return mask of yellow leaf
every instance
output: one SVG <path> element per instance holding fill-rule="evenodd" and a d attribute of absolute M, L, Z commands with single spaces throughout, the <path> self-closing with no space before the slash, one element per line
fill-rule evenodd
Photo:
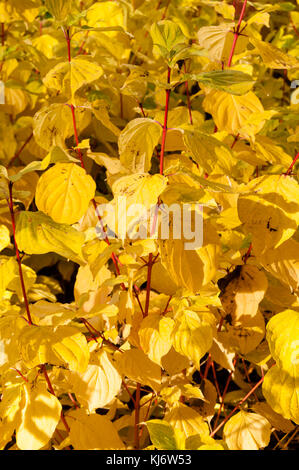
<path fill-rule="evenodd" d="M 33 171 L 29 174 L 22 174 L 22 178 L 14 182 L 13 191 L 13 196 L 15 193 L 15 198 L 21 200 L 27 210 L 28 206 L 29 207 L 34 197 L 37 183 L 38 181 L 38 177 L 37 172 Z M 23 168 L 19 167 L 12 167 L 8 169 L 8 174 L 11 179 L 14 180 L 15 176 L 22 172 Z"/>
<path fill-rule="evenodd" d="M 252 317 L 243 317 L 242 321 L 235 321 L 232 325 L 228 324 L 226 326 L 226 330 L 218 333 L 217 337 L 228 351 L 233 351 L 239 354 L 245 355 L 252 351 L 260 344 L 264 337 L 265 333 L 265 322 L 262 313 L 258 310 L 256 314 Z"/>
<path fill-rule="evenodd" d="M 262 388 L 264 397 L 274 411 L 280 414 L 285 418 L 293 421 L 297 424 L 299 424 L 299 377 L 293 377 L 287 372 L 281 369 L 276 364 L 266 373 Z"/>
<path fill-rule="evenodd" d="M 256 413 L 249 413 L 242 410 L 232 417 L 231 417 L 225 425 L 223 431 L 224 439 L 230 450 L 258 450 L 265 447 L 269 444 L 271 431 L 271 426 L 268 420 L 262 416 Z"/>
<path fill-rule="evenodd" d="M 38 209 L 51 217 L 55 222 L 62 223 L 72 224 L 78 221 L 84 214 L 87 211 L 90 200 L 95 196 L 96 185 L 91 176 L 87 175 L 84 169 L 73 163 L 58 163 L 43 174 L 40 178 L 37 186 L 35 199 Z"/>
<path fill-rule="evenodd" d="M 67 304 L 55 303 L 51 303 L 45 300 L 40 300 L 31 305 L 30 304 L 30 309 L 31 315 L 35 324 L 46 326 L 55 326 L 67 324 L 76 316 L 75 308 Z"/>
<path fill-rule="evenodd" d="M 225 450 L 225 449 L 222 445 L 217 442 L 214 443 L 206 444 L 204 444 L 199 446 L 197 450 L 201 450 L 202 451 L 206 450 L 211 451 L 218 451 Z"/>
<path fill-rule="evenodd" d="M 74 58 L 69 62 L 64 62 L 60 63 L 50 70 L 43 80 L 43 82 L 46 87 L 61 91 L 65 95 L 74 98 L 75 94 L 81 87 L 90 83 L 100 78 L 103 73 L 102 69 L 94 60 L 94 59 L 88 56 L 79 56 Z"/>
<path fill-rule="evenodd" d="M 170 318 L 162 317 L 158 314 L 150 314 L 144 318 L 140 325 L 138 333 L 141 347 L 147 356 L 154 362 L 161 365 L 161 358 L 168 353 L 172 346 L 171 335 L 174 324 L 174 321 Z"/>
<path fill-rule="evenodd" d="M 4 113 L 0 113 L 0 136 L 2 144 L 0 150 L 0 156 L 2 164 L 7 164 L 14 155 L 17 149 L 17 142 L 15 138 L 15 134 L 13 129 L 10 123 L 10 116 Z"/>
<path fill-rule="evenodd" d="M 176 324 L 172 332 L 173 348 L 179 353 L 184 355 L 194 363 L 198 368 L 200 364 L 200 360 L 212 345 L 214 330 L 216 325 L 215 322 L 215 318 L 208 310 L 199 312 L 188 310 L 184 310 L 176 320 Z"/>
<path fill-rule="evenodd" d="M 257 49 L 262 58 L 262 62 L 267 66 L 274 69 L 293 69 L 299 67 L 299 61 L 294 57 L 287 54 L 280 49 L 276 47 L 269 43 L 267 43 L 258 39 L 251 37 L 250 41 Z"/>
<path fill-rule="evenodd" d="M 116 137 L 119 137 L 120 133 L 120 131 L 118 127 L 112 122 L 107 109 L 107 102 L 104 100 L 96 100 L 92 102 L 92 111 L 97 120 L 99 120 L 103 126 L 110 130 Z M 105 167 L 105 161 L 109 160 L 113 162 L 113 159 L 110 157 L 104 155 L 106 154 L 102 154 L 104 158 L 104 159 L 103 163 L 100 163 L 95 157 L 95 160 L 98 164 L 104 164 Z M 115 159 L 119 166 L 121 166 L 119 160 Z M 100 155 L 101 157 L 101 154 L 97 154 Z M 106 160 L 105 159 L 106 156 Z"/>
<path fill-rule="evenodd" d="M 26 108 L 29 103 L 29 98 L 27 94 L 24 90 L 20 89 L 16 89 L 6 86 L 5 91 L 5 103 L 7 106 L 11 106 L 13 109 L 13 114 L 17 115 L 18 114 L 23 112 Z"/>
<path fill-rule="evenodd" d="M 0 414 L 2 423 L 4 423 L 8 426 L 12 424 L 13 430 L 20 424 L 20 417 L 23 404 L 22 395 L 23 397 L 23 383 L 16 383 L 5 387 L 2 394 L 2 398 L 0 404 Z"/>
<path fill-rule="evenodd" d="M 260 254 L 267 248 L 278 248 L 283 242 L 292 237 L 296 230 L 299 222 L 299 186 L 296 180 L 289 176 L 271 175 L 266 175 L 255 179 L 249 183 L 246 188 L 249 192 L 249 194 L 240 195 L 237 205 L 239 217 L 243 224 L 247 232 L 252 234 L 252 241 L 255 252 Z"/>
<path fill-rule="evenodd" d="M 43 35 L 37 37 L 33 39 L 32 44 L 36 49 L 44 54 L 48 59 L 52 59 L 54 56 L 54 51 L 53 51 L 56 46 L 59 45 L 59 41 L 53 36 L 49 34 L 41 34 Z M 65 5 L 68 2 L 64 2 Z"/>
<path fill-rule="evenodd" d="M 194 132 L 185 130 L 183 137 L 186 149 L 191 155 L 194 161 L 200 165 L 208 174 L 213 173 L 217 174 L 218 173 L 231 174 L 232 168 L 238 162 L 233 158 L 232 153 L 229 147 L 214 137 L 197 131 Z"/>
<path fill-rule="evenodd" d="M 28 254 L 43 254 L 51 252 L 55 252 L 66 258 L 71 259 L 76 262 L 82 260 L 81 248 L 84 242 L 84 235 L 68 225 L 55 223 L 50 217 L 41 212 L 31 212 L 23 211 L 18 214 L 16 226 L 16 240 L 20 250 Z"/>
<path fill-rule="evenodd" d="M 231 52 L 234 39 L 233 29 L 236 25 L 233 23 L 225 23 L 215 26 L 205 26 L 199 29 L 197 35 L 198 41 L 200 46 L 208 50 L 209 58 L 213 61 L 215 61 L 227 63 Z M 245 32 L 245 36 L 239 36 L 237 43 L 236 42 L 235 54 L 239 54 L 245 50 L 248 43 L 248 39 Z"/>
<path fill-rule="evenodd" d="M 0 450 L 4 450 L 6 446 L 10 441 L 11 443 L 13 432 L 14 434 L 14 428 L 13 424 L 2 421 L 0 424 Z"/>
<path fill-rule="evenodd" d="M 116 180 L 112 187 L 114 198 L 108 207 L 107 214 L 103 218 L 103 222 L 107 224 L 112 231 L 117 234 L 119 239 L 133 239 L 136 230 L 141 226 L 141 232 L 145 232 L 139 234 L 141 239 L 150 238 L 150 234 L 153 224 L 149 228 L 148 218 L 153 218 L 150 210 L 157 204 L 159 196 L 167 186 L 167 178 L 159 174 L 152 175 L 135 173 L 131 175 L 122 177 Z M 146 220 L 142 220 L 146 217 Z"/>
<path fill-rule="evenodd" d="M 162 134 L 162 130 L 161 126 L 151 119 L 147 118 L 138 118 L 130 121 L 121 133 L 118 141 L 121 164 L 132 172 L 139 173 L 144 173 L 149 171 L 151 166 L 151 160 L 153 152 L 159 141 Z"/>
<path fill-rule="evenodd" d="M 34 285 L 37 278 L 36 272 L 33 269 L 26 265 L 22 264 L 23 280 L 24 278 L 25 290 L 28 291 Z M 19 275 L 19 268 L 16 262 L 15 267 L 15 272 L 18 273 L 18 276 L 15 276 L 10 282 L 8 286 L 7 286 L 9 290 L 15 291 L 19 299 L 23 302 L 23 290 L 20 282 Z"/>
<path fill-rule="evenodd" d="M 161 368 L 157 364 L 153 362 L 148 358 L 144 352 L 138 349 L 131 349 L 118 354 L 116 360 L 116 366 L 122 375 L 126 376 L 136 382 L 140 382 L 149 386 L 154 390 L 159 390 L 161 386 Z"/>
<path fill-rule="evenodd" d="M 170 424 L 173 428 L 182 431 L 186 438 L 199 434 L 202 440 L 209 439 L 209 429 L 208 424 L 204 421 L 203 417 L 191 408 L 181 403 L 177 403 L 170 411 L 165 414 L 164 420 Z"/>
<path fill-rule="evenodd" d="M 217 392 L 215 387 L 209 380 L 205 379 L 200 384 L 201 389 L 199 390 L 203 396 L 200 401 L 198 407 L 196 404 L 196 408 L 200 413 L 202 417 L 206 420 L 211 421 L 215 413 L 215 407 L 217 399 Z"/>
<path fill-rule="evenodd" d="M 33 131 L 35 140 L 38 145 L 44 149 L 49 150 L 55 145 L 63 148 L 65 147 L 64 142 L 65 138 L 72 136 L 74 132 L 71 111 L 66 104 L 54 103 L 43 107 L 34 115 L 33 122 Z M 78 132 L 89 124 L 91 115 L 89 109 L 77 107 L 76 110 L 76 123 Z"/>
<path fill-rule="evenodd" d="M 113 3 L 110 1 L 104 1 L 102 2 L 93 4 L 87 9 L 86 19 L 89 26 L 94 27 L 98 26 L 101 27 L 124 26 L 124 14 L 123 10 L 122 5 Z"/>
<path fill-rule="evenodd" d="M 162 366 L 166 371 L 169 375 L 174 375 L 181 372 L 188 367 L 189 367 L 190 363 L 186 356 L 180 354 L 172 347 L 168 353 L 164 356 L 163 356 L 161 360 Z"/>
<path fill-rule="evenodd" d="M 217 333 L 217 336 L 213 338 L 213 343 L 211 348 L 209 352 L 210 352 L 211 355 L 213 360 L 224 368 L 228 370 L 234 370 L 233 359 L 234 361 L 235 353 L 229 348 L 229 344 L 223 344 L 218 337 L 219 333 Z"/>
<path fill-rule="evenodd" d="M 68 420 L 70 427 L 70 441 L 75 450 L 124 450 L 125 447 L 118 434 L 113 424 L 106 416 L 102 416 L 98 414 L 93 414 L 87 415 L 84 411 L 79 409 L 68 414 L 69 419 Z"/>
<path fill-rule="evenodd" d="M 10 234 L 8 228 L 4 225 L 0 225 L 0 252 L 10 244 Z"/>
<path fill-rule="evenodd" d="M 279 146 L 276 142 L 267 137 L 262 135 L 257 135 L 253 147 L 256 152 L 257 159 L 262 159 L 265 163 L 280 164 L 287 168 L 289 167 L 292 162 L 292 157 L 285 152 L 284 152 L 283 148 Z M 260 160 L 258 164 L 263 164 Z"/>
<path fill-rule="evenodd" d="M 255 403 L 252 407 L 253 411 L 265 417 L 270 423 L 274 427 L 278 430 L 283 432 L 288 433 L 294 430 L 295 426 L 293 424 L 290 420 L 286 419 L 280 414 L 277 413 L 265 402 L 260 401 Z"/>
<path fill-rule="evenodd" d="M 212 115 L 218 130 L 227 132 L 233 134 L 238 134 L 243 135 L 242 128 L 247 122 L 251 115 L 255 113 L 263 113 L 264 109 L 258 97 L 251 91 L 241 96 L 234 95 L 221 91 L 213 90 L 208 93 L 203 102 L 203 106 L 206 112 L 210 113 Z M 264 125 L 265 120 L 255 125 L 253 122 L 252 127 L 254 134 L 258 133 Z M 245 132 L 245 138 L 247 135 Z"/>
<path fill-rule="evenodd" d="M 127 199 L 127 205 L 139 203 L 144 205 L 147 210 L 153 205 L 156 204 L 159 196 L 166 187 L 167 183 L 167 178 L 158 174 L 153 175 L 145 174 L 133 174 L 135 175 L 124 176 L 118 179 L 113 185 L 112 190 L 115 197 L 125 196 Z"/>
<path fill-rule="evenodd" d="M 288 309 L 273 316 L 267 324 L 267 339 L 271 353 L 276 362 L 277 366 L 292 377 L 299 379 L 299 312 Z"/>
<path fill-rule="evenodd" d="M 55 396 L 48 392 L 45 385 L 40 382 L 32 391 L 29 384 L 25 384 L 23 387 L 25 404 L 22 410 L 21 423 L 16 432 L 16 443 L 20 450 L 38 450 L 45 446 L 51 438 L 59 421 L 62 408 L 60 402 Z"/>
<path fill-rule="evenodd" d="M 293 291 L 298 291 L 299 287 L 299 244 L 295 239 L 290 239 L 282 243 L 278 248 L 272 249 L 268 249 L 261 258 L 260 262 L 265 269 L 287 286 L 292 288 Z"/>
<path fill-rule="evenodd" d="M 91 242 L 86 243 L 83 249 L 83 253 L 84 257 L 88 262 L 89 267 L 94 279 L 99 276 L 98 274 L 110 258 L 113 252 L 116 252 L 120 245 L 120 243 L 117 239 L 108 245 L 106 242 L 107 241 L 95 239 L 90 241 Z"/>
<path fill-rule="evenodd" d="M 20 357 L 20 352 L 16 346 L 16 342 L 19 334 L 22 329 L 23 325 L 23 321 L 17 316 L 12 314 L 1 317 L 0 320 L 0 369 L 1 373 L 9 369 L 9 367 L 13 367 L 18 361 Z"/>
<path fill-rule="evenodd" d="M 178 287 L 169 275 L 166 269 L 163 265 L 159 259 L 154 264 L 152 268 L 152 274 L 151 283 L 152 289 L 165 294 L 169 295 L 173 295 L 177 291 Z"/>
<path fill-rule="evenodd" d="M 81 372 L 85 371 L 87 367 L 89 359 L 89 350 L 85 336 L 74 327 L 70 326 L 59 326 L 55 327 L 49 326 L 35 326 L 31 325 L 25 327 L 20 336 L 19 341 L 20 352 L 25 365 L 29 368 L 33 368 L 40 364 L 47 363 L 57 365 L 62 365 L 67 364 L 70 370 Z"/>
<path fill-rule="evenodd" d="M 19 277 L 19 267 L 16 259 L 12 258 L 2 258 L 0 261 L 0 299 L 5 293 L 6 289 L 16 292 L 20 300 L 23 301 L 23 293 Z M 28 266 L 22 264 L 23 277 L 26 290 L 32 287 L 36 279 L 36 273 Z"/>
<path fill-rule="evenodd" d="M 142 102 L 144 96 L 147 90 L 147 72 L 141 68 L 131 69 L 130 74 L 124 83 L 120 90 L 123 95 L 133 96 L 138 102 Z"/>
<path fill-rule="evenodd" d="M 201 287 L 209 283 L 216 274 L 220 249 L 218 244 L 218 240 L 213 228 L 210 224 L 204 222 L 203 227 L 203 246 L 197 249 L 186 249 L 184 245 L 188 244 L 187 239 L 167 239 L 159 241 L 159 245 L 161 256 L 161 261 L 174 283 L 178 286 L 184 287 L 193 293 L 197 293 Z"/>
<path fill-rule="evenodd" d="M 218 285 L 221 290 L 220 299 L 225 313 L 230 316 L 229 321 L 234 323 L 238 321 L 245 325 L 247 317 L 254 317 L 257 313 L 259 304 L 262 300 L 268 287 L 267 279 L 265 275 L 258 267 L 250 265 L 244 265 L 242 266 L 237 266 L 234 271 L 218 281 Z"/>
<path fill-rule="evenodd" d="M 88 365 L 86 371 L 82 373 L 77 373 L 71 372 L 69 375 L 71 381 L 71 385 L 78 401 L 90 412 L 94 412 L 98 408 L 103 408 L 119 393 L 122 381 L 120 376 L 107 353 L 103 349 L 93 362 L 97 362 Z"/>

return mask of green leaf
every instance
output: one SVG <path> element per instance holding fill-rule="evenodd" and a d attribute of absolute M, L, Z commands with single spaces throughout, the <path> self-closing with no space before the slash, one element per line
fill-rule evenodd
<path fill-rule="evenodd" d="M 189 80 L 197 81 L 202 84 L 209 87 L 227 92 L 236 95 L 242 95 L 246 93 L 251 90 L 255 82 L 250 75 L 240 71 L 234 70 L 215 70 L 217 71 L 199 73 L 197 74 L 185 74 L 180 81 L 191 81 Z"/>
<path fill-rule="evenodd" d="M 154 46 L 160 55 L 166 59 L 171 59 L 176 52 L 175 48 L 179 45 L 185 43 L 185 38 L 179 25 L 171 21 L 167 20 L 164 20 L 153 24 L 150 31 Z"/>
<path fill-rule="evenodd" d="M 65 20 L 67 16 L 71 13 L 72 9 L 73 0 L 45 0 L 45 5 L 47 9 L 51 14 L 57 21 L 61 21 Z"/>
<path fill-rule="evenodd" d="M 150 436 L 152 442 L 155 447 L 159 450 L 177 450 L 177 445 L 174 431 L 171 425 L 164 421 L 156 419 L 151 420 L 146 422 L 146 423 Z"/>

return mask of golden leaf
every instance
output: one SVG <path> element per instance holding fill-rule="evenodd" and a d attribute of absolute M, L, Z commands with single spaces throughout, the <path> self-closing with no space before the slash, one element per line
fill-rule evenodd
<path fill-rule="evenodd" d="M 256 413 L 249 413 L 242 410 L 228 420 L 224 427 L 223 433 L 224 439 L 230 450 L 258 450 L 265 447 L 269 444 L 271 431 L 271 426 L 268 420 L 262 416 Z"/>
<path fill-rule="evenodd" d="M 94 180 L 88 175 L 84 169 L 73 163 L 58 163 L 40 176 L 36 191 L 36 202 L 38 209 L 51 217 L 55 222 L 62 223 L 72 224 L 78 221 L 84 214 L 87 211 L 90 200 L 94 197 L 96 186 Z"/>

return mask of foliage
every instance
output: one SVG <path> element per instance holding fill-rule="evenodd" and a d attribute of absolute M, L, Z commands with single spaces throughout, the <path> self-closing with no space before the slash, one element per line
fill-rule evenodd
<path fill-rule="evenodd" d="M 299 128 L 298 94 L 292 84 L 298 77 L 299 2 L 188 0 L 10 0 L 0 1 L 0 72 L 5 98 L 0 107 L 0 298 L 0 449 L 27 450 L 147 449 L 250 450 L 294 447 L 299 423 L 299 202 L 298 142 Z M 196 217 L 199 203 L 203 208 L 203 239 L 201 245 L 186 250 L 187 237 L 157 237 L 162 224 L 160 209 L 172 204 L 191 207 L 190 216 Z M 149 213 L 155 206 L 150 232 L 139 238 L 143 217 L 129 209 L 139 204 Z M 128 212 L 128 232 L 122 230 L 123 211 Z M 168 220 L 168 229 L 174 226 L 173 218 Z"/>

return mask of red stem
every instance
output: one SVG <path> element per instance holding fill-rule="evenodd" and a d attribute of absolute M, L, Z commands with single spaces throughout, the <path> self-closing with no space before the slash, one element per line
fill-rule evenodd
<path fill-rule="evenodd" d="M 76 409 L 77 409 L 81 408 L 79 406 L 70 392 L 68 392 L 68 395 L 70 399 L 74 405 Z"/>
<path fill-rule="evenodd" d="M 299 151 L 294 158 L 291 164 L 286 173 L 286 175 L 290 175 L 290 173 L 291 173 L 294 166 L 299 157 Z"/>
<path fill-rule="evenodd" d="M 235 412 L 255 391 L 262 383 L 264 379 L 264 377 L 262 377 L 255 385 L 245 396 L 236 406 L 216 428 L 217 429 L 214 429 L 210 435 L 210 437 L 213 437 L 223 426 L 230 418 Z"/>
<path fill-rule="evenodd" d="M 29 383 L 28 379 L 23 375 L 19 369 L 15 368 L 14 369 L 22 378 L 25 382 Z"/>
<path fill-rule="evenodd" d="M 27 315 L 28 320 L 28 324 L 31 325 L 33 324 L 30 312 L 28 299 L 27 297 L 24 279 L 22 268 L 22 265 L 20 255 L 18 247 L 16 240 L 16 228 L 14 211 L 13 204 L 13 200 L 12 191 L 13 183 L 9 181 L 9 199 L 8 204 L 10 212 L 13 234 L 13 238 L 18 266 L 21 286 Z"/>
<path fill-rule="evenodd" d="M 162 316 L 166 314 L 168 310 L 169 304 L 172 298 L 172 295 L 170 295 L 165 307 L 163 312 L 162 315 Z"/>
<path fill-rule="evenodd" d="M 290 22 L 294 31 L 297 36 L 299 36 L 299 32 L 290 15 Z"/>
<path fill-rule="evenodd" d="M 231 146 L 231 148 L 232 150 L 238 140 L 239 136 L 239 132 L 235 137 L 233 142 Z"/>
<path fill-rule="evenodd" d="M 100 337 L 104 343 L 116 350 L 119 350 L 118 346 L 113 343 L 105 338 L 98 330 L 85 319 L 82 316 L 80 319 L 84 324 L 96 342 L 97 342 L 97 337 Z"/>
<path fill-rule="evenodd" d="M 56 397 L 56 395 L 48 375 L 47 372 L 45 364 L 44 363 L 41 367 L 41 369 L 43 373 L 47 383 L 50 393 Z M 63 411 L 61 411 L 61 419 L 67 432 L 69 433 L 70 431 L 69 425 L 67 424 Z"/>
<path fill-rule="evenodd" d="M 5 44 L 5 25 L 2 21 L 1 26 L 1 43 L 3 47 Z"/>
<path fill-rule="evenodd" d="M 234 36 L 233 42 L 228 62 L 228 67 L 230 67 L 232 62 L 233 57 L 235 50 L 236 45 L 239 35 L 239 33 L 242 21 L 244 17 L 247 3 L 247 0 L 244 0 L 243 6 L 241 11 L 238 23 L 235 31 Z"/>
<path fill-rule="evenodd" d="M 217 374 L 216 373 L 214 361 L 213 360 L 211 364 L 213 376 L 214 380 L 214 382 L 218 396 L 221 397 L 221 395 L 219 385 L 217 378 Z"/>
<path fill-rule="evenodd" d="M 221 401 L 220 402 L 220 406 L 218 410 L 217 416 L 215 421 L 214 428 L 215 429 L 217 425 L 221 412 L 224 405 L 224 399 L 226 394 L 232 377 L 233 371 L 231 371 L 229 375 L 223 392 L 220 396 Z M 233 362 L 233 366 L 235 367 L 238 358 L 236 356 Z"/>
<path fill-rule="evenodd" d="M 77 55 L 77 56 L 81 54 L 84 48 L 86 42 L 87 36 L 88 38 L 89 31 L 87 31 L 85 35 L 85 37 L 76 55 Z"/>
<path fill-rule="evenodd" d="M 124 380 L 123 379 L 122 383 L 131 399 L 134 405 L 135 408 L 136 404 L 135 400 L 128 387 Z"/>
<path fill-rule="evenodd" d="M 141 302 L 139 298 L 138 289 L 137 291 L 137 286 L 134 285 L 133 288 L 134 293 L 138 303 L 140 309 L 143 316 L 144 318 L 145 316 L 145 315 Z"/>
<path fill-rule="evenodd" d="M 212 362 L 211 358 L 211 354 L 209 353 L 208 359 L 206 365 L 203 377 L 205 379 L 207 378 L 208 372 Z"/>
<path fill-rule="evenodd" d="M 245 255 L 244 256 L 244 264 L 246 264 L 248 259 L 249 258 L 253 247 L 252 243 L 250 243 L 250 245 Z"/>
<path fill-rule="evenodd" d="M 147 117 L 146 116 L 142 103 L 138 101 L 138 104 L 140 109 L 143 116 L 143 117 Z"/>

